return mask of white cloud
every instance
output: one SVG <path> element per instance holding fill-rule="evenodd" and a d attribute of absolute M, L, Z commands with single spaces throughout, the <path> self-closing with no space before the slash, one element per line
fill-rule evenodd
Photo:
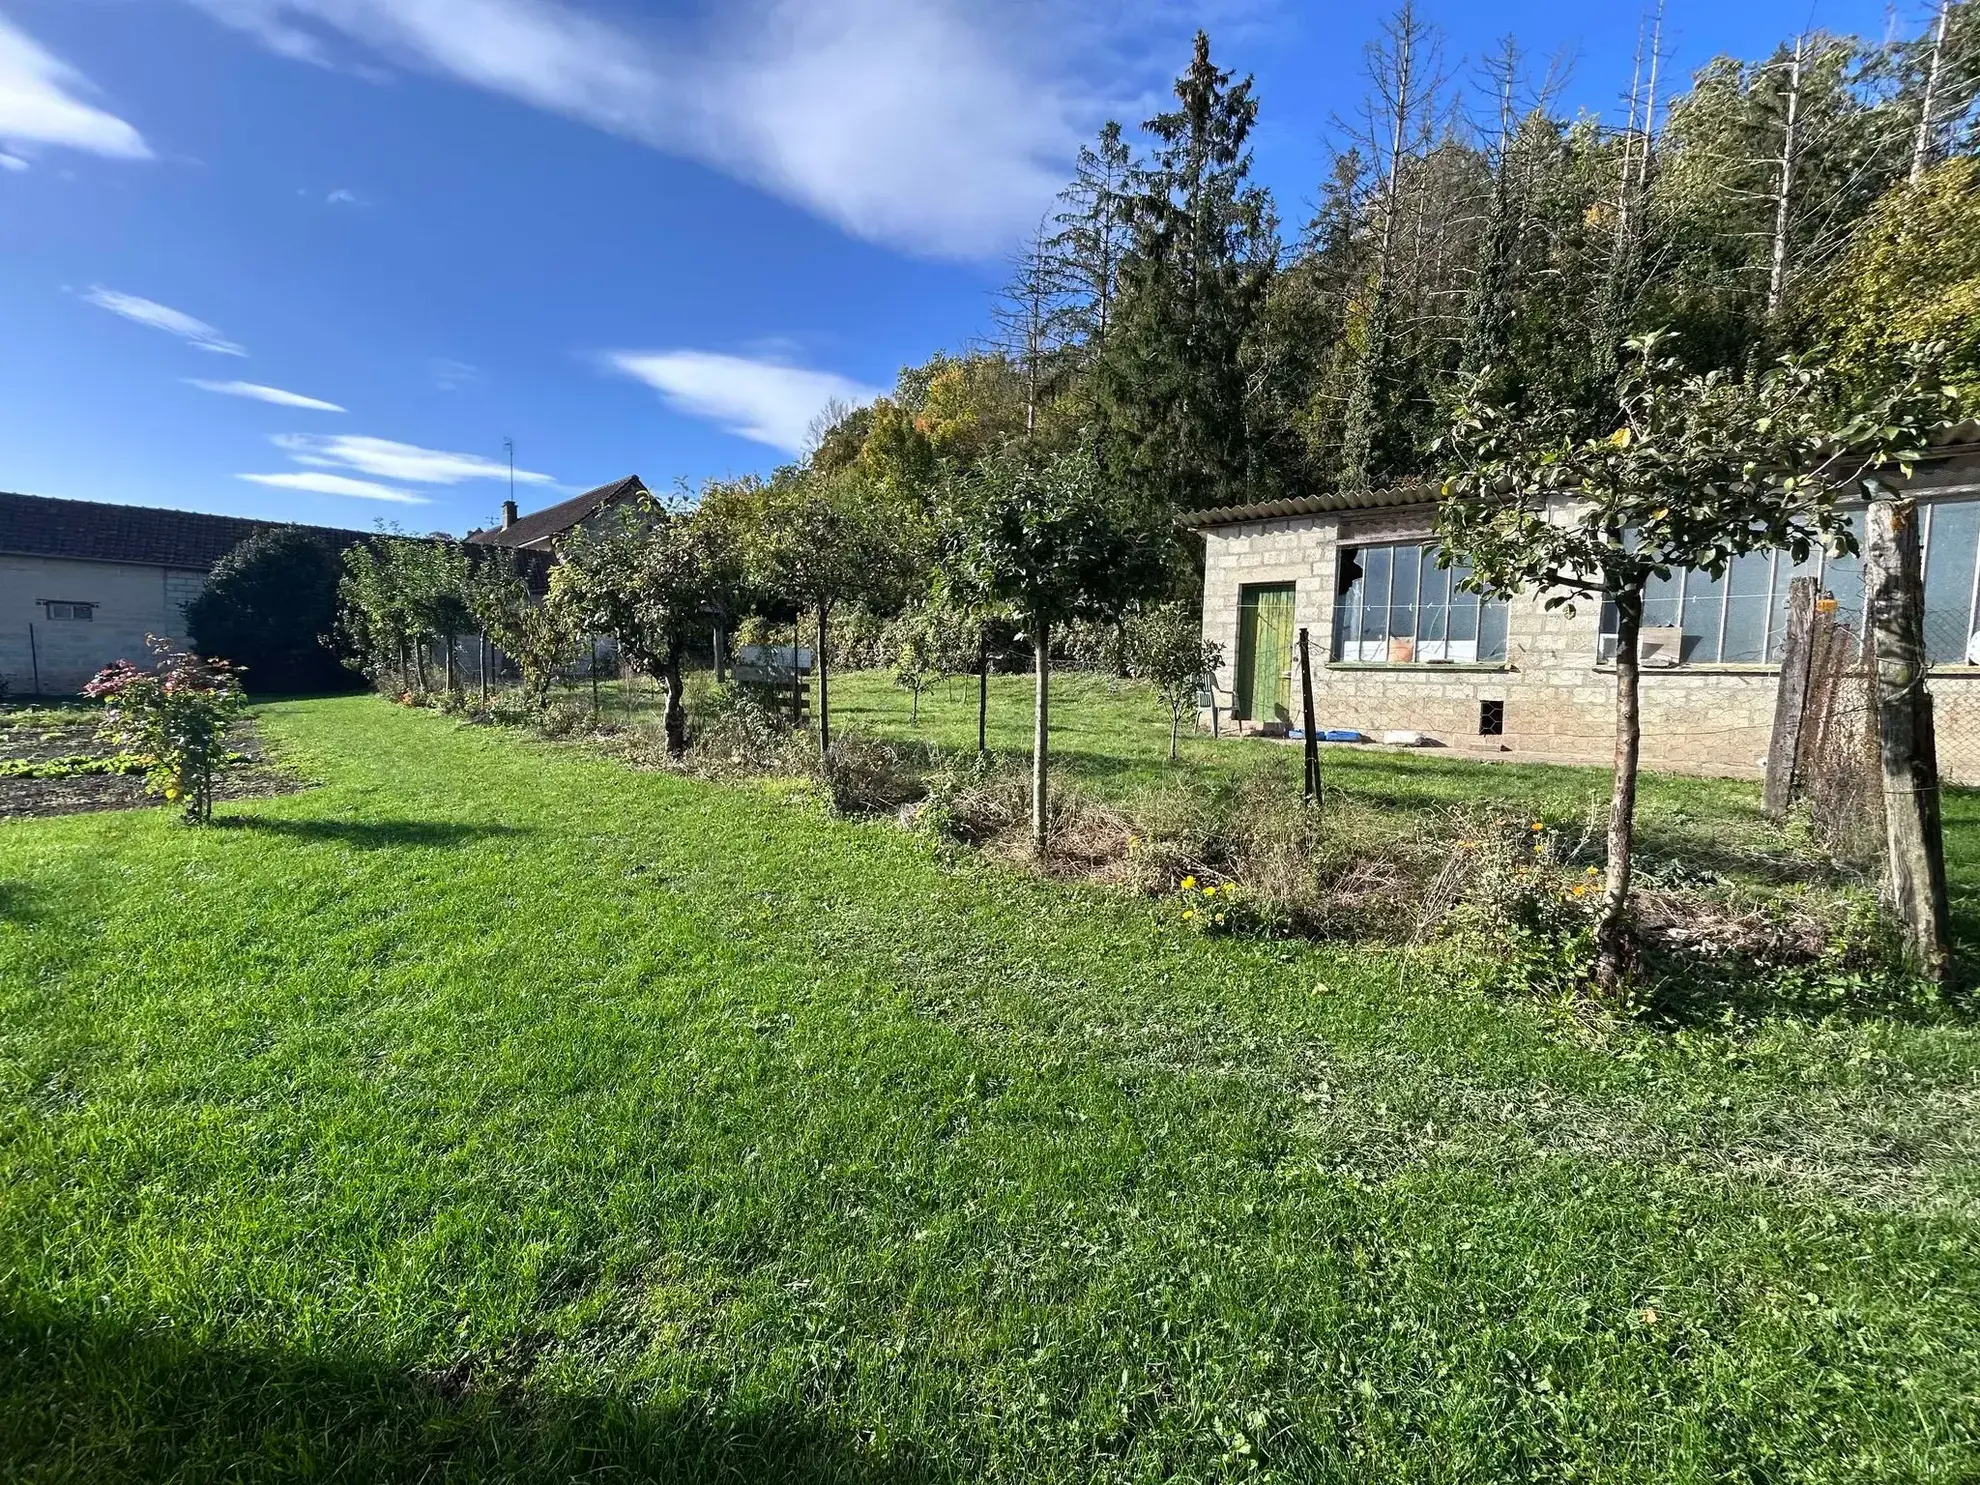
<path fill-rule="evenodd" d="M 145 160 L 153 155 L 140 133 L 125 121 L 76 97 L 90 86 L 82 76 L 0 16 L 0 140 L 54 145 L 118 159 Z"/>
<path fill-rule="evenodd" d="M 239 479 L 268 487 L 407 504 L 431 504 L 427 497 L 372 482 L 329 473 L 305 472 L 286 472 L 266 474 L 240 474 Z"/>
<path fill-rule="evenodd" d="M 446 358 L 437 358 L 429 364 L 438 390 L 451 392 L 480 381 L 480 370 L 469 363 Z"/>
<path fill-rule="evenodd" d="M 270 439 L 300 464 L 323 469 L 345 468 L 383 479 L 420 484 L 452 485 L 475 479 L 510 479 L 508 463 L 476 455 L 438 451 L 375 437 L 343 435 L 281 434 Z M 554 485 L 553 476 L 517 468 L 512 475 L 517 484 Z"/>
<path fill-rule="evenodd" d="M 778 363 L 703 351 L 674 350 L 662 352 L 615 352 L 607 356 L 608 365 L 657 389 L 676 410 L 721 424 L 731 432 L 795 455 L 804 452 L 813 418 L 834 401 L 861 405 L 880 395 L 880 391 L 833 373 L 809 370 Z"/>
<path fill-rule="evenodd" d="M 193 4 L 287 56 L 330 66 L 334 36 L 400 65 L 424 69 L 712 166 L 775 192 L 862 237 L 937 255 L 973 257 L 996 252 L 1036 221 L 1065 174 L 1076 141 L 1094 120 L 1085 91 L 1070 79 L 1080 61 L 1117 38 L 1078 7 L 1026 0 L 983 6 L 960 0 L 735 0 L 699 29 L 607 23 L 572 0 L 190 0 Z M 1116 32 L 1144 24 L 1123 16 Z"/>
<path fill-rule="evenodd" d="M 330 191 L 325 199 L 327 204 L 343 204 L 360 205 L 365 204 L 357 194 L 349 189 L 340 188 Z"/>
<path fill-rule="evenodd" d="M 175 335 L 202 350 L 244 357 L 248 353 L 239 345 L 227 340 L 212 326 L 194 317 L 151 300 L 94 285 L 84 297 L 86 302 L 143 325 Z"/>
<path fill-rule="evenodd" d="M 13 155 L 0 152 L 0 170 L 19 173 L 27 171 L 31 168 L 28 161 Z"/>
<path fill-rule="evenodd" d="M 284 407 L 339 413 L 347 411 L 344 407 L 330 402 L 260 384 L 242 381 L 218 381 L 193 378 L 187 380 L 189 384 L 211 392 L 256 400 Z"/>

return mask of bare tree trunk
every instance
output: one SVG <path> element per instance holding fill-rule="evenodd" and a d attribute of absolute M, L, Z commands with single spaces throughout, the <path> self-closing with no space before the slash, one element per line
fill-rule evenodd
<path fill-rule="evenodd" d="M 822 602 L 817 607 L 818 631 L 818 646 L 815 666 L 818 689 L 818 709 L 821 757 L 830 751 L 830 728 L 827 659 L 827 630 L 829 615 L 829 605 Z"/>
<path fill-rule="evenodd" d="M 987 709 L 989 648 L 987 627 L 980 631 L 978 665 L 978 726 L 977 751 L 980 757 L 987 753 Z"/>
<path fill-rule="evenodd" d="M 1042 857 L 1047 849 L 1048 794 L 1048 719 L 1049 715 L 1050 643 L 1049 625 L 1041 621 L 1033 623 L 1036 678 L 1032 770 L 1032 848 L 1035 856 Z"/>
<path fill-rule="evenodd" d="M 670 757 L 680 758 L 686 751 L 684 687 L 681 670 L 682 646 L 678 641 L 669 646 L 666 657 L 664 678 L 666 687 L 664 722 L 667 751 Z"/>
<path fill-rule="evenodd" d="M 1874 635 L 1875 675 L 1891 895 L 1919 968 L 1943 985 L 1950 977 L 1949 907 L 1934 724 L 1926 677 L 1923 586 L 1920 568 L 1918 507 L 1908 500 L 1878 500 L 1870 504 L 1864 567 L 1868 616 Z"/>
<path fill-rule="evenodd" d="M 1611 810 L 1607 833 L 1607 872 L 1603 901 L 1597 927 L 1597 983 L 1605 993 L 1618 991 L 1629 966 L 1627 914 L 1632 865 L 1633 825 L 1640 747 L 1639 641 L 1642 607 L 1641 588 L 1615 594 L 1618 617 L 1616 665 L 1616 732 Z"/>
<path fill-rule="evenodd" d="M 1799 117 L 1805 38 L 1797 35 L 1794 53 L 1790 63 L 1782 148 L 1777 162 L 1774 223 L 1769 282 L 1765 306 L 1765 317 L 1770 323 L 1778 317 L 1783 303 L 1788 262 Z"/>
<path fill-rule="evenodd" d="M 1931 50 L 1921 102 L 1919 121 L 1915 135 L 1908 180 L 1915 184 L 1930 166 L 1936 142 L 1936 97 L 1940 79 L 1951 0 L 1940 0 Z"/>
<path fill-rule="evenodd" d="M 1173 763 L 1177 761 L 1179 756 L 1178 751 L 1180 720 L 1183 708 L 1179 705 L 1174 705 L 1172 709 L 1172 722 L 1169 761 Z"/>

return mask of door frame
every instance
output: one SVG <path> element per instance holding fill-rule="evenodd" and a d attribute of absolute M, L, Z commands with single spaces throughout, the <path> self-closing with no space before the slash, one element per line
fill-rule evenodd
<path fill-rule="evenodd" d="M 1289 600 L 1288 612 L 1296 617 L 1297 582 L 1289 581 L 1243 584 L 1239 588 L 1237 665 L 1233 688 L 1234 718 L 1247 721 L 1261 721 L 1255 714 L 1255 676 L 1257 656 L 1259 597 L 1267 593 L 1285 594 Z M 1263 720 L 1278 721 L 1277 715 Z"/>

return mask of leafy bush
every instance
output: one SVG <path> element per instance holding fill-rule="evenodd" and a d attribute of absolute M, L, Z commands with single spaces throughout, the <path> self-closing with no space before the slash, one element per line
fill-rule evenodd
<path fill-rule="evenodd" d="M 242 702 L 239 680 L 230 663 L 176 650 L 168 641 L 152 635 L 146 638 L 157 658 L 150 673 L 122 660 L 96 674 L 82 693 L 106 704 L 101 736 L 150 760 L 146 775 L 147 788 L 171 802 L 182 803 L 187 823 L 210 823 L 215 774 L 228 758 L 224 740 Z"/>
<path fill-rule="evenodd" d="M 588 703 L 567 697 L 552 700 L 535 715 L 535 726 L 542 736 L 553 740 L 592 730 L 593 714 Z"/>
<path fill-rule="evenodd" d="M 192 647 L 200 653 L 228 655 L 257 694 L 350 690 L 355 678 L 324 641 L 336 628 L 338 586 L 344 570 L 339 551 L 327 537 L 292 527 L 257 532 L 244 540 L 217 562 L 200 593 L 184 607 Z"/>

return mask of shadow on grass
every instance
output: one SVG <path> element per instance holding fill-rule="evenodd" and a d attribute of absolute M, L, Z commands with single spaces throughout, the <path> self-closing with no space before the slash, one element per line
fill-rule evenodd
<path fill-rule="evenodd" d="M 19 882 L 0 881 L 0 922 L 25 923 L 36 921 L 39 915 L 35 910 L 32 890 L 27 884 Z"/>
<path fill-rule="evenodd" d="M 935 1485 L 952 1477 L 896 1450 L 883 1452 L 780 1407 L 706 1408 L 559 1392 L 529 1386 L 526 1362 L 497 1371 L 460 1364 L 434 1375 L 356 1358 L 309 1357 L 207 1345 L 170 1335 L 9 1314 L 0 1327 L 0 1478 L 87 1481 L 343 1479 L 561 1481 L 576 1479 L 783 1482 L 792 1485 Z"/>
<path fill-rule="evenodd" d="M 362 849 L 382 849 L 400 847 L 447 847 L 486 837 L 524 834 L 524 828 L 504 825 L 412 820 L 379 820 L 373 821 L 275 818 L 249 815 L 216 816 L 213 826 L 313 840 L 336 841 Z"/>

